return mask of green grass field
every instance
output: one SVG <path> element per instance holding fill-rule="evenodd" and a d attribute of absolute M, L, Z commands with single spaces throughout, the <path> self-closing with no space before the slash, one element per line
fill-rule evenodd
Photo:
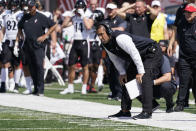
<path fill-rule="evenodd" d="M 135 130 L 141 131 L 145 130 L 146 131 L 161 131 L 163 130 L 166 131 L 170 129 L 153 128 L 155 127 L 143 126 L 139 125 L 113 121 L 109 120 L 97 119 L 81 117 L 68 115 L 63 115 L 50 113 L 33 111 L 19 108 L 7 107 L 0 106 L 0 130 L 7 131 L 11 131 L 15 130 L 22 131 L 65 131 L 63 130 L 70 131 L 137 131 Z M 81 89 L 81 84 L 75 84 L 75 94 L 61 95 L 58 93 L 65 88 L 58 85 L 58 83 L 54 83 L 45 87 L 45 96 L 48 97 L 60 99 L 69 99 L 82 100 L 94 102 L 120 106 L 120 102 L 112 100 L 107 100 L 107 96 L 110 91 L 107 84 L 101 92 L 97 93 L 89 93 L 86 95 L 81 95 L 80 91 Z M 185 109 L 186 112 L 196 113 L 195 106 L 191 105 L 189 109 Z M 159 102 L 162 110 L 165 110 L 165 103 L 164 99 L 160 99 Z M 133 104 L 134 107 L 141 107 L 141 103 L 134 99 Z M 20 93 L 25 90 L 22 88 L 20 88 Z M 191 99 L 193 99 L 192 94 L 191 95 Z M 176 94 L 174 100 L 176 100 Z"/>
<path fill-rule="evenodd" d="M 163 129 L 157 128 L 138 125 L 120 122 L 117 122 L 109 120 L 97 119 L 81 117 L 68 115 L 62 115 L 50 113 L 42 112 L 27 110 L 19 108 L 4 107 L 0 106 L 0 130 L 5 131 L 12 131 L 16 130 L 21 131 L 69 131 L 153 131 L 151 130 L 158 131 L 169 131 L 169 129 Z"/>

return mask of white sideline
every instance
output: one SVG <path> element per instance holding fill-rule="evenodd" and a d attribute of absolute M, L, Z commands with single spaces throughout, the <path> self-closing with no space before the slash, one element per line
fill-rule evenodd
<path fill-rule="evenodd" d="M 30 96 L 18 94 L 12 94 L 7 93 L 3 94 L 0 94 L 0 105 L 4 106 L 15 107 L 47 112 L 72 115 L 87 117 L 96 118 L 107 119 L 107 116 L 116 113 L 120 110 L 120 106 L 116 106 L 97 103 L 90 102 L 79 100 L 67 100 L 50 98 L 46 97 L 42 97 L 30 95 Z M 182 130 L 195 131 L 196 129 L 196 114 L 186 113 L 185 112 L 165 113 L 165 111 L 157 110 L 153 115 L 152 119 L 144 120 L 122 119 L 113 119 L 111 120 L 143 125 L 150 126 L 165 128 L 168 128 Z M 132 116 L 137 114 L 141 112 L 141 108 L 132 108 Z"/>

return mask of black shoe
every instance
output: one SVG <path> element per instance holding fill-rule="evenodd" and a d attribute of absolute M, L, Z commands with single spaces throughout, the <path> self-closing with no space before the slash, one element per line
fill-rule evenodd
<path fill-rule="evenodd" d="M 175 112 L 179 112 L 184 110 L 184 106 L 180 104 L 178 104 L 174 109 Z"/>
<path fill-rule="evenodd" d="M 122 110 L 116 114 L 108 116 L 108 118 L 121 117 L 131 117 L 131 115 L 130 111 L 126 112 L 123 112 Z"/>
<path fill-rule="evenodd" d="M 166 113 L 170 113 L 174 111 L 173 106 L 174 108 L 174 104 L 172 103 L 171 105 L 167 105 L 166 112 Z"/>
<path fill-rule="evenodd" d="M 5 82 L 2 82 L 1 84 L 0 93 L 5 93 L 6 91 Z"/>
<path fill-rule="evenodd" d="M 153 105 L 152 108 L 152 112 L 153 112 L 161 107 L 160 106 L 160 105 L 154 98 L 152 104 Z"/>
<path fill-rule="evenodd" d="M 141 113 L 135 116 L 133 116 L 133 119 L 137 120 L 138 119 L 148 119 L 152 117 L 152 113 L 150 113 L 142 111 Z"/>
<path fill-rule="evenodd" d="M 103 88 L 103 86 L 98 86 L 98 91 L 101 92 Z"/>

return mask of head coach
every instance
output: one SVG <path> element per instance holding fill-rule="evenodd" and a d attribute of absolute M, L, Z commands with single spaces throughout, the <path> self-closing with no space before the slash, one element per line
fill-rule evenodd
<path fill-rule="evenodd" d="M 45 46 L 47 42 L 47 38 L 54 30 L 56 26 L 56 24 L 51 20 L 45 16 L 40 13 L 36 11 L 36 1 L 34 0 L 29 0 L 28 3 L 28 7 L 29 13 L 24 15 L 18 24 L 19 32 L 18 30 L 17 40 L 19 39 L 22 34 L 22 30 L 23 31 L 25 36 L 25 40 L 24 45 L 25 45 L 27 49 L 26 56 L 28 61 L 26 62 L 28 63 L 30 72 L 33 80 L 34 86 L 34 91 L 33 93 L 37 95 L 43 96 L 44 92 L 44 67 L 43 69 L 45 54 Z M 45 30 L 47 28 L 48 30 L 45 34 Z"/>
<path fill-rule="evenodd" d="M 134 116 L 135 119 L 146 119 L 151 118 L 152 113 L 153 81 L 159 73 L 162 59 L 162 55 L 161 50 L 157 43 L 151 39 L 132 35 L 126 32 L 120 31 L 112 31 L 108 25 L 103 22 L 97 28 L 97 34 L 99 37 L 105 50 L 108 53 L 109 57 L 114 64 L 118 71 L 120 75 L 119 79 L 121 84 L 124 85 L 127 82 L 132 80 L 136 78 L 138 82 L 142 83 L 142 94 L 141 98 L 143 111 L 138 115 Z M 130 117 L 131 115 L 130 111 L 132 102 L 129 97 L 126 89 L 123 85 L 122 89 L 122 93 L 121 110 L 120 112 L 108 117 Z M 130 62 L 128 66 L 125 65 L 126 62 Z"/>

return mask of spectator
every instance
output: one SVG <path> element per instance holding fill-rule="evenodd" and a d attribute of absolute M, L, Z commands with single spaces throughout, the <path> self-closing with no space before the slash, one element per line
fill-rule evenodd
<path fill-rule="evenodd" d="M 166 19 L 166 15 L 163 13 L 161 13 L 161 5 L 160 1 L 156 0 L 153 0 L 151 6 L 151 7 L 159 12 L 158 15 L 154 21 L 152 25 L 151 31 L 150 35 L 151 33 L 151 39 L 156 40 L 154 41 L 159 42 L 161 40 L 166 40 L 170 39 L 168 37 L 167 24 Z"/>

